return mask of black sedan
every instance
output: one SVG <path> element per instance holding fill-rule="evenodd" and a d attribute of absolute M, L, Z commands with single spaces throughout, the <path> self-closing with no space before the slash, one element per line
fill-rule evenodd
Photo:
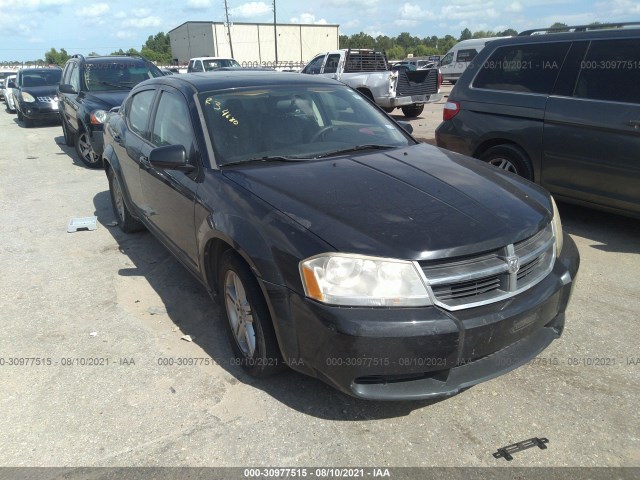
<path fill-rule="evenodd" d="M 554 202 L 545 190 L 523 179 L 470 158 L 416 142 L 409 134 L 363 95 L 336 81 L 306 75 L 238 71 L 160 77 L 135 86 L 117 113 L 110 114 L 105 131 L 104 160 L 114 211 L 125 233 L 146 227 L 225 305 L 226 325 L 236 357 L 250 375 L 265 376 L 287 366 L 321 379 L 351 395 L 369 399 L 420 399 L 449 395 L 509 371 L 529 361 L 561 335 L 579 261 L 576 245 L 564 234 Z"/>

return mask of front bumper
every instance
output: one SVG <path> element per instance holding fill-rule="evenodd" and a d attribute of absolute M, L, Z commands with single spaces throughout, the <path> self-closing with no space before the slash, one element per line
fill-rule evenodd
<path fill-rule="evenodd" d="M 58 102 L 31 102 L 29 103 L 20 101 L 19 105 L 19 109 L 23 116 L 31 120 L 36 120 L 59 119 Z"/>
<path fill-rule="evenodd" d="M 95 154 L 101 158 L 104 150 L 104 144 L 103 125 L 94 125 L 92 130 L 90 134 L 90 141 Z"/>
<path fill-rule="evenodd" d="M 443 94 L 439 93 L 427 95 L 418 95 L 395 97 L 390 96 L 386 97 L 380 97 L 376 99 L 376 103 L 380 106 L 386 108 L 393 108 L 411 105 L 415 104 L 434 103 L 439 101 L 443 98 Z"/>
<path fill-rule="evenodd" d="M 283 356 L 292 368 L 319 378 L 351 396 L 375 400 L 416 400 L 454 395 L 463 389 L 506 373 L 529 361 L 561 335 L 564 327 L 564 316 L 572 291 L 579 264 L 579 255 L 574 242 L 565 234 L 563 253 L 556 261 L 552 272 L 537 285 L 510 299 L 479 307 L 452 312 L 437 307 L 409 308 L 349 308 L 324 305 L 272 284 L 266 286 Z"/>

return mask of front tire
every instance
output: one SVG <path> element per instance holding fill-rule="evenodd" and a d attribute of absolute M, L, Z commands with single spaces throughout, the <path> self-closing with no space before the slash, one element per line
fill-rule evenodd
<path fill-rule="evenodd" d="M 98 168 L 102 167 L 102 160 L 95 152 L 92 147 L 89 134 L 85 130 L 77 132 L 75 139 L 76 152 L 81 161 L 89 168 Z"/>
<path fill-rule="evenodd" d="M 526 155 L 520 148 L 515 145 L 507 144 L 494 146 L 490 148 L 478 158 L 496 167 L 516 174 L 528 180 L 533 180 L 533 170 L 530 162 Z"/>
<path fill-rule="evenodd" d="M 284 369 L 285 365 L 280 353 L 268 308 L 257 281 L 247 264 L 234 251 L 228 251 L 222 256 L 219 266 L 219 284 L 222 294 L 226 318 L 225 327 L 230 340 L 235 357 L 247 373 L 253 377 L 259 378 L 274 374 Z"/>
<path fill-rule="evenodd" d="M 413 118 L 418 116 L 423 112 L 424 108 L 424 104 L 419 104 L 421 105 L 411 105 L 403 107 L 402 108 L 403 113 L 405 117 L 409 118 Z"/>
<path fill-rule="evenodd" d="M 108 179 L 111 201 L 113 212 L 116 217 L 119 228 L 126 233 L 132 233 L 144 229 L 143 224 L 133 217 L 127 207 L 124 198 L 123 190 L 117 175 L 112 167 L 108 169 Z"/>

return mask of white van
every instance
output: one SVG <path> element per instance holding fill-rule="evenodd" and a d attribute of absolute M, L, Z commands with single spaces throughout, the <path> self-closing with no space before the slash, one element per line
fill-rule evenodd
<path fill-rule="evenodd" d="M 442 80 L 455 84 L 469 64 L 488 42 L 499 39 L 509 37 L 490 37 L 486 38 L 472 39 L 462 41 L 458 43 L 448 51 L 446 55 L 442 58 L 440 65 L 440 69 L 442 76 Z"/>

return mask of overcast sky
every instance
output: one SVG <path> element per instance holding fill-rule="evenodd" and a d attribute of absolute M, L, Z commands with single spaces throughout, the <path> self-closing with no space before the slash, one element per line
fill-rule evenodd
<path fill-rule="evenodd" d="M 512 28 L 519 30 L 548 26 L 557 21 L 573 25 L 601 21 L 625 21 L 640 20 L 640 0 L 412 0 L 408 1 L 378 0 L 277 0 L 277 21 L 283 23 L 327 23 L 340 25 L 340 33 L 349 35 L 363 31 L 375 37 L 380 34 L 395 36 L 405 30 L 418 37 L 450 34 L 457 38 L 463 29 L 496 31 Z M 105 55 L 119 49 L 140 48 L 149 36 L 162 31 L 167 32 L 186 21 L 224 21 L 224 0 L 127 0 L 94 1 L 52 0 L 0 0 L 0 60 L 27 60 L 41 58 L 51 48 L 65 48 L 69 54 L 95 52 Z M 256 1 L 228 0 L 232 22 L 272 22 L 272 2 Z"/>

